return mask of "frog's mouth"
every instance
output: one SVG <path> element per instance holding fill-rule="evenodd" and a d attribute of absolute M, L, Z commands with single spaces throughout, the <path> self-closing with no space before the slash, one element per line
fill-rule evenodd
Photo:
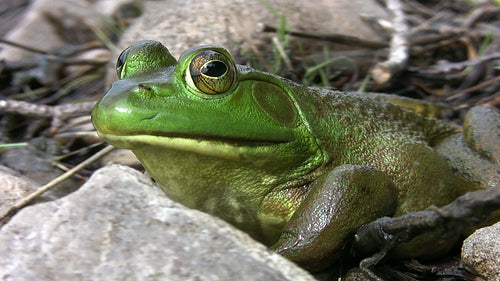
<path fill-rule="evenodd" d="M 194 140 L 199 142 L 208 141 L 215 143 L 226 143 L 235 146 L 255 147 L 262 146 L 266 146 L 289 142 L 293 140 L 289 138 L 277 139 L 241 138 L 228 136 L 221 137 L 219 136 L 211 136 L 199 135 L 180 133 L 159 133 L 154 135 L 172 139 L 187 139 Z"/>
<path fill-rule="evenodd" d="M 154 147 L 160 150 L 164 149 L 179 150 L 208 156 L 221 157 L 228 159 L 241 160 L 246 156 L 259 157 L 269 157 L 270 151 L 291 143 L 294 140 L 275 140 L 245 139 L 218 137 L 202 136 L 179 134 L 175 133 L 159 135 L 148 135 L 144 134 L 124 136 L 98 132 L 101 137 L 111 144 L 118 147 L 134 150 L 146 147 Z"/>

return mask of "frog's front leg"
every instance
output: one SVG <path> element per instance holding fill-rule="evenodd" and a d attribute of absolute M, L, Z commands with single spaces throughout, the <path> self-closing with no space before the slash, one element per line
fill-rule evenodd
<path fill-rule="evenodd" d="M 391 215 L 395 212 L 397 197 L 396 189 L 390 178 L 384 173 L 372 167 L 364 166 L 345 165 L 337 168 L 315 181 L 309 193 L 287 224 L 278 241 L 271 248 L 284 256 L 306 268 L 313 271 L 322 269 L 332 264 L 339 253 L 360 226 L 382 216 Z"/>

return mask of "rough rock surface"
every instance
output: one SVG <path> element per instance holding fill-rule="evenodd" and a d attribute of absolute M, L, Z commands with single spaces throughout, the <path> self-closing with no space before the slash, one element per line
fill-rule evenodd
<path fill-rule="evenodd" d="M 0 214 L 3 214 L 20 199 L 28 195 L 36 189 L 37 184 L 27 178 L 21 176 L 11 169 L 7 167 L 0 165 Z"/>
<path fill-rule="evenodd" d="M 275 33 L 264 33 L 259 31 L 259 24 L 266 24 L 271 26 L 278 27 L 280 22 L 279 17 L 261 2 L 256 0 L 217 0 L 213 1 L 179 0 L 165 0 L 163 1 L 145 1 L 143 14 L 123 35 L 119 46 L 123 48 L 140 39 L 151 39 L 160 41 L 166 45 L 174 56 L 178 57 L 185 49 L 204 44 L 211 44 L 222 45 L 233 52 L 237 52 L 241 48 L 248 50 L 250 45 L 257 46 L 270 43 L 269 39 Z M 373 40 L 381 39 L 368 25 L 361 20 L 360 14 L 378 17 L 387 17 L 385 9 L 373 0 L 344 0 L 332 1 L 328 0 L 312 1 L 268 0 L 264 2 L 281 14 L 286 18 L 288 29 L 325 33 L 340 33 Z"/>
<path fill-rule="evenodd" d="M 282 257 L 269 251 L 246 235 L 224 222 L 201 212 L 189 209 L 171 201 L 142 174 L 132 169 L 121 166 L 112 166 L 98 170 L 81 189 L 61 199 L 28 207 L 22 210 L 0 230 L 0 279 L 5 280 L 314 280 L 310 275 Z"/>
<path fill-rule="evenodd" d="M 123 34 L 113 58 L 117 58 L 121 51 L 136 41 L 148 39 L 162 42 L 176 58 L 189 48 L 206 44 L 219 45 L 226 48 L 234 55 L 246 52 L 268 50 L 271 43 L 271 37 L 277 34 L 259 31 L 261 24 L 278 27 L 280 22 L 278 16 L 258 0 L 216 0 L 212 1 L 180 0 L 164 0 L 162 1 L 144 1 L 144 14 L 133 23 Z M 328 0 L 314 1 L 266 0 L 265 2 L 285 17 L 287 22 L 287 29 L 330 34 L 339 33 L 353 36 L 369 40 L 383 40 L 368 25 L 362 21 L 360 15 L 364 14 L 370 16 L 384 18 L 388 17 L 384 7 L 373 0 L 340 0 L 332 1 Z M 328 43 L 324 41 L 301 41 L 301 48 L 310 49 L 315 48 L 321 52 Z M 115 60 L 108 65 L 107 85 L 116 80 Z"/>
<path fill-rule="evenodd" d="M 500 222 L 491 226 L 482 228 L 477 230 L 464 241 L 462 248 L 462 261 L 465 267 L 470 271 L 479 275 L 487 280 L 496 281 L 500 280 Z"/>

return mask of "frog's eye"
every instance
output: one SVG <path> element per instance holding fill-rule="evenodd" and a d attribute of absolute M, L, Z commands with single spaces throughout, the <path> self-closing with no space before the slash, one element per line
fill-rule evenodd
<path fill-rule="evenodd" d="M 116 65 L 116 69 L 118 78 L 121 79 L 123 78 L 123 70 L 124 66 L 129 54 L 130 50 L 131 47 L 129 47 L 122 51 L 117 60 Z"/>
<path fill-rule="evenodd" d="M 194 85 L 198 90 L 205 94 L 212 95 L 220 94 L 226 92 L 233 84 L 235 77 L 235 67 L 233 62 L 227 56 L 220 52 L 212 50 L 206 50 L 194 56 L 189 66 L 189 74 Z"/>
<path fill-rule="evenodd" d="M 119 56 L 117 60 L 116 67 L 117 74 L 119 79 L 129 78 L 133 76 L 155 71 L 175 65 L 177 62 L 165 46 L 164 46 L 159 42 L 151 40 L 143 40 L 135 43 L 124 50 Z"/>

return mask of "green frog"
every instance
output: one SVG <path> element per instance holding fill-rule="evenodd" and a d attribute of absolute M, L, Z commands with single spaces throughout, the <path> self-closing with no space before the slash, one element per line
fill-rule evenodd
<path fill-rule="evenodd" d="M 171 199 L 222 218 L 291 260 L 311 270 L 319 270 L 332 264 L 360 226 L 382 216 L 398 216 L 413 211 L 446 204 L 467 191 L 488 188 L 500 183 L 500 142 L 500 113 L 493 108 L 483 107 L 473 108 L 467 117 L 463 133 L 444 121 L 424 116 L 387 101 L 383 96 L 373 96 L 303 86 L 277 76 L 259 71 L 247 66 L 237 65 L 225 49 L 215 46 L 202 46 L 186 50 L 177 61 L 161 43 L 147 40 L 137 42 L 123 51 L 117 62 L 118 80 L 96 105 L 92 114 L 92 121 L 100 136 L 112 145 L 132 150 L 148 172 Z M 410 254 L 417 256 L 423 254 L 418 249 Z"/>

